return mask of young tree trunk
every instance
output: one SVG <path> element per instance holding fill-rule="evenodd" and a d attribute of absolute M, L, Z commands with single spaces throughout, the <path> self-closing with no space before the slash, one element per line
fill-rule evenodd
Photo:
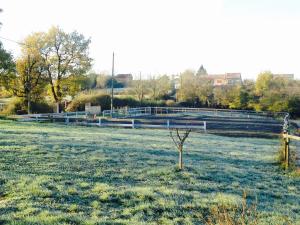
<path fill-rule="evenodd" d="M 179 146 L 179 169 L 182 170 L 183 168 L 183 159 L 182 154 L 183 146 Z"/>

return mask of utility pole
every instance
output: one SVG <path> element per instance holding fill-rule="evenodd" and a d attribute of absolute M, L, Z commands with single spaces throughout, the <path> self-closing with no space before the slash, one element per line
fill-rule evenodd
<path fill-rule="evenodd" d="M 113 106 L 114 90 L 114 53 L 113 51 L 112 66 L 112 70 L 111 85 L 111 117 L 113 117 Z"/>
<path fill-rule="evenodd" d="M 144 89 L 142 81 L 141 72 L 139 74 L 139 79 L 141 91 L 140 104 L 141 107 L 142 103 L 144 92 L 143 94 L 144 90 L 143 87 Z"/>

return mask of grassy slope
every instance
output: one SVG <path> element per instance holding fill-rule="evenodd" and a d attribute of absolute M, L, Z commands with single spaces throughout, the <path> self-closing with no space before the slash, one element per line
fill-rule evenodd
<path fill-rule="evenodd" d="M 300 220 L 300 178 L 291 178 L 283 174 L 274 163 L 279 141 L 275 139 L 241 138 L 222 137 L 205 134 L 192 134 L 187 142 L 184 160 L 186 167 L 185 172 L 179 172 L 174 168 L 177 161 L 177 153 L 166 131 L 158 130 L 107 129 L 80 127 L 67 127 L 62 125 L 19 123 L 0 120 L 0 221 L 13 224 L 106 224 L 110 222 L 124 224 L 156 223 L 167 224 L 186 224 L 199 223 L 201 217 L 214 203 L 222 201 L 233 205 L 240 202 L 243 190 L 247 190 L 250 200 L 257 196 L 261 215 L 261 224 L 283 224 L 287 215 L 296 225 Z"/>

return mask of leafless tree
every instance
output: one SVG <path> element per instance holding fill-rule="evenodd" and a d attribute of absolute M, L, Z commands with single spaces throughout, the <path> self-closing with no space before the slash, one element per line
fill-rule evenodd
<path fill-rule="evenodd" d="M 172 139 L 179 152 L 179 169 L 182 170 L 183 168 L 183 158 L 182 156 L 184 143 L 185 141 L 188 137 L 191 131 L 191 129 L 187 129 L 181 130 L 184 132 L 179 132 L 181 131 L 177 128 L 173 129 L 170 129 L 170 136 Z M 174 136 L 173 132 L 174 130 L 176 134 Z"/>

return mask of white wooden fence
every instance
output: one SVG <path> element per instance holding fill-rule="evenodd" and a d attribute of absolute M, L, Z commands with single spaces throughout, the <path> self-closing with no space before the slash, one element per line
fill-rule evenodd
<path fill-rule="evenodd" d="M 166 129 L 185 129 L 200 130 L 204 130 L 206 133 L 207 128 L 206 123 L 206 121 L 199 121 L 200 124 L 172 124 L 170 120 L 165 120 L 165 123 L 157 124 L 150 124 L 140 123 L 136 123 L 136 120 L 134 119 L 131 120 L 131 123 L 122 123 L 122 121 L 121 121 L 118 123 L 114 123 L 106 122 L 104 123 L 102 118 L 98 118 L 98 123 L 94 123 L 92 124 L 101 127 L 118 127 L 133 128 L 131 129 L 138 128 L 147 128 Z M 92 123 L 87 123 L 90 124 Z"/>
<path fill-rule="evenodd" d="M 221 109 L 201 108 L 197 108 L 175 107 L 140 107 L 138 108 L 128 108 L 116 109 L 112 111 L 110 110 L 105 110 L 101 113 L 104 117 L 125 118 L 142 116 L 153 115 L 166 114 L 189 113 L 194 113 L 198 115 L 203 115 L 223 117 L 230 117 L 251 118 L 260 119 L 260 118 L 265 120 L 269 118 L 274 120 L 274 117 L 278 117 L 282 118 L 287 114 L 284 112 L 280 112 L 276 113 L 265 111 L 260 112 L 248 110 L 235 110 Z"/>
<path fill-rule="evenodd" d="M 63 123 L 67 125 L 73 124 L 82 125 L 104 127 L 112 127 L 135 128 L 141 128 L 164 129 L 183 129 L 202 130 L 207 131 L 206 121 L 197 121 L 197 123 L 189 124 L 180 124 L 178 121 L 174 122 L 170 120 L 160 120 L 159 122 L 150 120 L 147 121 L 135 119 L 118 119 L 116 120 L 112 119 L 95 117 L 92 115 L 85 112 L 75 112 L 73 113 L 64 113 L 42 114 L 33 114 L 23 115 L 19 117 L 19 121 L 30 122 L 30 121 L 37 122 L 59 122 Z M 146 110 L 143 112 L 147 112 Z"/>

